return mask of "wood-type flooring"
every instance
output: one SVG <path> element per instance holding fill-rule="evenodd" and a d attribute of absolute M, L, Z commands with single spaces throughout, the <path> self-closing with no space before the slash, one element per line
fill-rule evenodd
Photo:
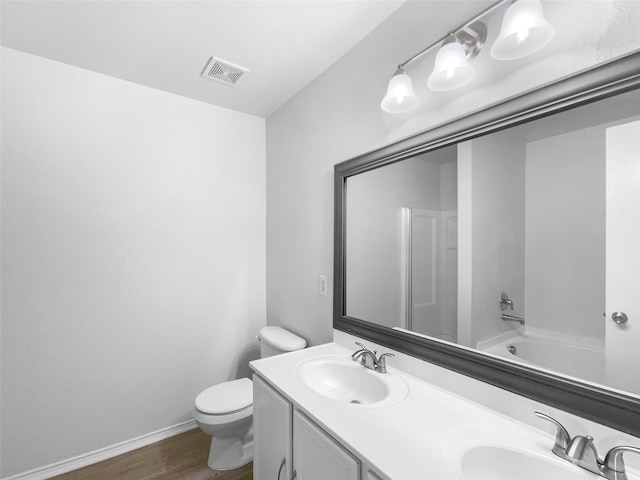
<path fill-rule="evenodd" d="M 176 436 L 113 458 L 61 475 L 54 477 L 50 480 L 211 480 L 253 480 L 251 463 L 232 471 L 212 471 L 207 466 L 207 462 L 211 437 L 205 434 L 198 428 Z"/>

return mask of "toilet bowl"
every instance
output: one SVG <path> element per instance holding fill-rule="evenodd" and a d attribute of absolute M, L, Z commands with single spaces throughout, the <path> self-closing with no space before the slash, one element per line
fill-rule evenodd
<path fill-rule="evenodd" d="M 251 461 L 253 457 L 253 383 L 247 377 L 208 387 L 196 397 L 193 413 L 193 418 L 202 431 L 212 436 L 208 465 L 212 470 L 229 470 L 237 468 Z M 259 335 L 261 358 L 304 348 L 306 344 L 305 340 L 280 327 L 271 326 L 262 328 Z"/>
<path fill-rule="evenodd" d="M 209 468 L 216 470 L 227 470 L 236 468 L 251 461 L 253 453 L 252 417 L 253 407 L 252 382 L 248 377 L 216 385 L 205 390 L 196 397 L 193 417 L 200 429 L 212 437 L 208 463 Z"/>

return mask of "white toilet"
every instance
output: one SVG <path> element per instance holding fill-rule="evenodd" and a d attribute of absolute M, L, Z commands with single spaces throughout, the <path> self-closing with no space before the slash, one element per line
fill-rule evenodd
<path fill-rule="evenodd" d="M 208 465 L 212 470 L 228 470 L 237 468 L 251 461 L 253 456 L 253 395 L 252 382 L 248 377 L 215 385 L 206 389 L 196 397 L 193 417 L 201 430 L 212 436 Z M 302 349 L 306 346 L 306 340 L 280 327 L 270 326 L 261 329 L 259 334 L 261 358 Z"/>

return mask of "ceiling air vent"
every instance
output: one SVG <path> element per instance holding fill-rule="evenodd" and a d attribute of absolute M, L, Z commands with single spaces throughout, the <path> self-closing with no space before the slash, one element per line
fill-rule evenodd
<path fill-rule="evenodd" d="M 243 67 L 238 66 L 217 58 L 212 57 L 204 69 L 201 75 L 202 77 L 232 86 L 236 84 L 244 74 L 249 72 L 249 70 Z"/>

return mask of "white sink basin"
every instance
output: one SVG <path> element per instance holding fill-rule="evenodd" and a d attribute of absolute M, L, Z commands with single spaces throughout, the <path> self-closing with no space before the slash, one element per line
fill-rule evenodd
<path fill-rule="evenodd" d="M 535 430 L 526 428 L 510 428 L 482 426 L 463 428 L 452 433 L 443 444 L 443 458 L 448 464 L 453 477 L 468 480 L 594 480 L 602 478 L 555 456 L 551 451 L 554 440 L 553 436 L 547 436 Z"/>
<path fill-rule="evenodd" d="M 541 455 L 530 451 L 500 446 L 479 446 L 470 449 L 463 453 L 460 460 L 460 466 L 464 480 L 548 480 L 552 479 L 573 480 L 594 480 L 599 477 L 554 456 L 550 453 L 549 455 Z"/>
<path fill-rule="evenodd" d="M 337 356 L 327 356 L 307 360 L 297 366 L 297 371 L 306 385 L 320 395 L 343 403 L 364 406 L 380 406 L 395 403 L 405 398 L 408 392 L 407 384 L 396 373 L 390 372 L 382 374 L 366 368 L 348 358 Z"/>

